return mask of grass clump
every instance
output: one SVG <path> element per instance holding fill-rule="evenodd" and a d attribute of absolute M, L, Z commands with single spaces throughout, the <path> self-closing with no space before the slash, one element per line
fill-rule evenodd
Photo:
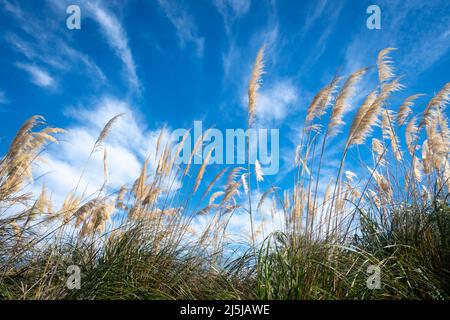
<path fill-rule="evenodd" d="M 390 108 L 389 99 L 404 87 L 395 73 L 390 48 L 380 51 L 377 60 L 378 84 L 364 97 L 347 131 L 343 127 L 343 117 L 350 109 L 359 84 L 372 69 L 363 68 L 344 78 L 336 76 L 316 95 L 306 110 L 306 118 L 295 153 L 295 166 L 292 185 L 282 190 L 274 185 L 264 173 L 259 162 L 242 167 L 222 168 L 207 186 L 204 182 L 205 173 L 210 170 L 207 160 L 197 168 L 176 165 L 175 158 L 183 147 L 186 136 L 176 145 L 164 142 L 164 130 L 158 138 L 156 152 L 144 161 L 140 174 L 132 184 L 113 191 L 108 187 L 107 138 L 122 115 L 118 115 L 107 122 L 95 143 L 89 157 L 98 152 L 104 152 L 104 184 L 95 194 L 87 196 L 80 190 L 83 171 L 77 186 L 67 196 L 59 209 L 55 209 L 45 186 L 37 198 L 26 190 L 33 178 L 32 169 L 47 144 L 57 142 L 56 135 L 64 131 L 48 126 L 40 115 L 30 118 L 20 129 L 0 164 L 0 298 L 5 299 L 448 299 L 450 295 L 450 210 L 448 202 L 450 179 L 449 151 L 450 139 L 445 108 L 449 102 L 450 84 L 446 84 L 427 104 L 422 114 L 412 115 L 413 105 L 423 94 L 408 96 L 396 112 Z M 258 91 L 264 71 L 264 47 L 258 53 L 248 88 L 249 99 L 247 129 L 258 121 Z M 229 241 L 227 229 L 234 214 L 240 214 L 249 219 L 250 233 L 246 244 Z M 340 160 L 331 177 L 324 164 L 331 141 L 344 134 Z M 82 285 L 76 290 L 68 289 L 68 266 L 80 267 Z M 191 161 L 204 143 L 206 133 L 195 142 L 190 157 Z M 265 183 L 270 186 L 255 204 L 255 184 L 258 190 Z M 374 289 L 371 275 L 379 270 L 380 286 Z M 200 229 L 196 223 L 198 216 L 208 216 L 208 222 Z M 260 218 L 268 207 L 272 221 Z M 278 229 L 271 233 L 264 228 L 270 223 Z M 403 129 L 405 136 L 405 149 L 398 133 Z M 154 168 L 148 164 L 152 158 L 156 164 Z"/>

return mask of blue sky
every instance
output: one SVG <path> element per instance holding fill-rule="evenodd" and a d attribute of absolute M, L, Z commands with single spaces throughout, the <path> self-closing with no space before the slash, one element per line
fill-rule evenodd
<path fill-rule="evenodd" d="M 70 130 L 59 148 L 50 150 L 46 157 L 49 164 L 41 169 L 42 175 L 49 170 L 64 174 L 69 181 L 76 180 L 76 173 L 81 167 L 97 134 L 108 119 L 119 112 L 126 111 L 128 116 L 119 125 L 110 139 L 112 164 L 116 169 L 113 185 L 119 185 L 135 177 L 147 152 L 152 149 L 160 128 L 165 125 L 171 128 L 191 128 L 195 119 L 222 129 L 246 127 L 246 91 L 252 65 L 259 47 L 266 44 L 265 71 L 257 113 L 259 126 L 280 129 L 282 165 L 279 180 L 283 180 L 292 163 L 294 150 L 305 115 L 305 111 L 315 93 L 328 83 L 336 73 L 346 76 L 364 66 L 374 66 L 378 52 L 387 47 L 399 48 L 391 56 L 406 88 L 390 100 L 395 111 L 404 98 L 414 93 L 425 93 L 430 97 L 447 82 L 450 68 L 450 4 L 447 0 L 372 1 L 216 0 L 180 1 L 167 0 L 87 1 L 44 0 L 28 1 L 0 0 L 0 137 L 2 154 L 22 121 L 35 114 L 43 115 L 50 124 Z M 75 3 L 81 7 L 81 30 L 67 30 L 66 25 L 66 7 Z M 381 9 L 381 30 L 366 29 L 367 7 L 376 3 Z M 371 68 L 352 104 L 353 110 L 376 83 L 376 72 Z M 344 143 L 346 128 L 343 134 L 336 137 L 327 154 L 330 169 L 336 160 L 334 150 Z M 94 166 L 90 178 L 101 179 L 102 170 Z M 49 183 L 65 192 L 66 187 L 55 179 Z M 428 99 L 419 100 L 417 109 L 421 110 Z M 351 120 L 351 111 L 344 119 L 348 124 Z"/>

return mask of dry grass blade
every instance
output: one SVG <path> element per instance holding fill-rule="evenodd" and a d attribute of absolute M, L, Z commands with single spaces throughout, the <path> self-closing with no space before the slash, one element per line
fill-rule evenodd
<path fill-rule="evenodd" d="M 171 156 L 170 164 L 168 166 L 168 171 L 171 171 L 174 165 L 176 160 L 184 146 L 187 138 L 191 136 L 190 135 L 191 130 L 189 128 L 183 136 L 181 140 L 177 146 L 174 153 Z"/>
<path fill-rule="evenodd" d="M 412 155 L 414 154 L 416 142 L 418 138 L 418 133 L 419 129 L 417 125 L 416 124 L 417 120 L 417 116 L 415 116 L 408 122 L 405 133 L 405 137 L 407 145 L 408 152 Z"/>
<path fill-rule="evenodd" d="M 351 126 L 349 137 L 347 141 L 347 145 L 356 144 L 364 144 L 366 137 L 370 135 L 372 131 L 372 127 L 377 123 L 379 115 L 386 101 L 389 97 L 391 93 L 398 91 L 403 88 L 398 79 L 395 79 L 391 82 L 383 85 L 379 94 L 375 96 L 373 92 L 369 95 L 357 113 Z"/>
<path fill-rule="evenodd" d="M 50 212 L 46 210 L 51 206 L 49 202 L 49 199 L 47 195 L 47 190 L 44 184 L 42 186 L 41 192 L 38 199 L 35 204 L 35 208 L 39 213 L 43 213 Z"/>
<path fill-rule="evenodd" d="M 218 191 L 214 193 L 213 193 L 209 199 L 208 205 L 210 205 L 214 204 L 215 200 L 219 197 L 225 194 L 226 193 L 222 191 Z"/>
<path fill-rule="evenodd" d="M 422 172 L 424 169 L 424 167 L 421 161 L 417 157 L 413 157 L 412 162 L 413 160 L 413 175 L 415 180 L 419 183 L 422 181 Z"/>
<path fill-rule="evenodd" d="M 227 185 L 231 184 L 242 170 L 246 170 L 242 167 L 235 167 L 229 172 L 227 176 L 226 183 Z"/>
<path fill-rule="evenodd" d="M 104 148 L 103 160 L 104 178 L 104 183 L 106 184 L 108 180 L 109 175 L 108 168 L 108 161 L 107 148 Z"/>
<path fill-rule="evenodd" d="M 264 64 L 263 60 L 264 56 L 265 46 L 262 46 L 259 50 L 256 59 L 252 72 L 251 77 L 248 88 L 248 127 L 252 127 L 251 126 L 254 120 L 256 108 L 257 92 L 261 85 L 261 81 L 262 81 L 261 77 L 264 72 Z"/>
<path fill-rule="evenodd" d="M 298 159 L 299 165 L 301 165 L 303 171 L 307 173 L 308 176 L 312 175 L 311 174 L 311 172 L 307 165 L 307 163 L 300 158 Z"/>
<path fill-rule="evenodd" d="M 138 178 L 135 182 L 132 190 L 137 200 L 143 200 L 147 193 L 147 189 L 145 184 L 147 179 L 147 175 L 148 159 L 146 159 L 141 170 L 140 176 Z"/>
<path fill-rule="evenodd" d="M 341 79 L 340 77 L 334 77 L 330 83 L 319 91 L 314 98 L 307 110 L 306 119 L 306 123 L 311 122 L 316 117 L 320 117 L 324 115 L 331 102 L 333 99 L 333 95 L 335 92 L 337 86 Z M 310 127 L 307 128 L 311 129 Z"/>
<path fill-rule="evenodd" d="M 202 150 L 202 148 L 205 136 L 207 136 L 210 131 L 210 129 L 208 129 L 204 134 L 199 136 L 196 142 L 188 160 L 188 162 L 183 173 L 183 176 L 186 176 L 188 173 L 193 160 L 195 155 L 197 154 L 199 150 Z"/>
<path fill-rule="evenodd" d="M 358 110 L 352 122 L 350 129 L 349 135 L 347 141 L 347 145 L 350 145 L 354 143 L 360 142 L 364 139 L 365 133 L 362 129 L 362 121 L 366 118 L 369 111 L 373 113 L 374 112 L 371 107 L 375 101 L 377 97 L 376 91 L 372 91 L 366 98 L 362 105 Z M 366 127 L 364 130 L 368 130 Z"/>
<path fill-rule="evenodd" d="M 395 130 L 393 126 L 393 118 L 394 118 L 392 110 L 385 109 L 382 116 L 382 128 L 383 138 L 389 140 L 391 140 L 391 146 L 396 160 L 399 161 L 402 159 L 402 155 L 399 146 L 399 140 L 395 132 Z"/>
<path fill-rule="evenodd" d="M 160 133 L 157 139 L 155 155 L 155 160 L 158 156 L 160 151 L 161 145 L 163 138 L 166 133 L 166 129 L 164 126 L 160 131 Z"/>
<path fill-rule="evenodd" d="M 272 192 L 275 192 L 275 190 L 272 186 L 271 188 L 267 189 L 263 194 L 260 199 L 258 203 L 257 210 L 259 211 L 265 200 Z"/>
<path fill-rule="evenodd" d="M 355 88 L 356 84 L 360 81 L 363 75 L 367 72 L 367 68 L 364 68 L 357 71 L 351 75 L 346 81 L 341 91 L 336 99 L 329 124 L 328 128 L 331 135 L 336 134 L 338 130 L 333 130 L 337 127 L 344 124 L 342 117 L 344 113 L 349 107 L 348 100 L 352 98 L 355 93 Z"/>
<path fill-rule="evenodd" d="M 214 148 L 211 148 L 208 153 L 203 162 L 199 170 L 195 181 L 194 192 L 194 194 L 197 190 L 203 178 L 204 173 L 210 159 L 212 152 L 213 150 L 214 152 Z"/>
<path fill-rule="evenodd" d="M 425 174 L 430 174 L 432 170 L 432 157 L 431 152 L 428 145 L 428 141 L 426 138 L 422 144 L 422 160 Z"/>
<path fill-rule="evenodd" d="M 227 184 L 225 190 L 225 194 L 220 204 L 223 205 L 229 201 L 231 199 L 237 194 L 239 193 L 239 188 L 241 184 L 240 178 L 238 181 L 232 181 L 231 183 Z"/>
<path fill-rule="evenodd" d="M 423 117 L 420 126 L 425 125 L 431 125 L 433 120 L 433 111 L 440 107 L 444 107 L 449 103 L 450 99 L 450 82 L 445 84 L 443 88 L 431 99 L 426 108 L 423 114 Z"/>
<path fill-rule="evenodd" d="M 33 116 L 26 121 L 19 130 L 10 146 L 9 151 L 8 149 L 8 154 L 13 155 L 14 155 L 24 142 L 24 140 L 28 138 L 28 134 L 33 128 L 34 127 L 44 122 L 45 120 L 42 116 L 36 115 L 37 116 Z"/>
<path fill-rule="evenodd" d="M 383 157 L 385 153 L 385 148 L 379 139 L 373 138 L 372 141 L 372 152 L 375 157 L 377 165 L 379 166 L 383 166 L 385 163 Z"/>
<path fill-rule="evenodd" d="M 391 57 L 388 54 L 392 51 L 397 49 L 395 48 L 387 48 L 382 50 L 381 50 L 378 55 L 377 62 L 378 71 L 379 83 L 383 83 L 391 78 L 395 76 L 393 69 Z"/>
<path fill-rule="evenodd" d="M 262 181 L 264 180 L 264 176 L 262 168 L 260 162 L 257 160 L 255 160 L 255 174 L 258 182 Z"/>
<path fill-rule="evenodd" d="M 411 108 L 414 104 L 415 100 L 416 100 L 420 97 L 425 95 L 423 94 L 416 94 L 406 98 L 400 107 L 397 116 L 397 122 L 398 126 L 402 126 L 406 121 L 408 117 L 412 112 Z"/>
<path fill-rule="evenodd" d="M 216 175 L 213 179 L 209 184 L 202 196 L 201 200 L 203 200 L 205 196 L 209 193 L 215 184 L 222 176 L 228 169 L 227 167 L 225 168 L 224 168 L 217 174 Z"/>
<path fill-rule="evenodd" d="M 99 136 L 94 145 L 95 147 L 93 148 L 97 147 L 105 140 L 109 133 L 113 125 L 120 117 L 124 115 L 124 113 L 122 113 L 115 116 L 108 121 L 102 130 Z"/>

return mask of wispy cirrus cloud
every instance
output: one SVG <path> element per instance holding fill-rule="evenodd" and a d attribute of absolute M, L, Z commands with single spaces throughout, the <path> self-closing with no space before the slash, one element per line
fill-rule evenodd
<path fill-rule="evenodd" d="M 251 32 L 249 37 L 244 43 L 240 43 L 233 32 L 227 33 L 228 46 L 222 53 L 223 75 L 223 82 L 225 87 L 229 87 L 235 91 L 234 102 L 240 105 L 244 108 L 247 108 L 247 88 L 252 69 L 258 50 L 264 45 L 265 48 L 264 61 L 266 71 L 271 74 L 272 79 L 277 78 L 273 71 L 272 66 L 277 64 L 280 54 L 283 49 L 284 42 L 282 37 L 280 37 L 280 24 L 276 4 L 270 1 L 268 1 L 263 4 L 268 8 L 267 13 L 267 19 L 262 26 L 258 25 L 256 29 Z M 279 122 L 285 117 L 286 111 L 285 107 L 293 101 L 296 94 L 291 91 L 284 101 L 280 96 L 274 97 L 275 92 L 292 85 L 289 79 L 283 76 L 281 79 L 277 79 L 267 87 L 264 82 L 261 90 L 260 101 L 264 101 L 262 112 L 260 115 L 260 124 L 273 124 Z M 271 109 L 269 103 L 276 102 L 275 108 Z M 241 10 L 241 17 L 248 12 Z"/>
<path fill-rule="evenodd" d="M 53 19 L 46 20 L 39 18 L 32 13 L 26 11 L 17 3 L 5 0 L 0 0 L 3 5 L 3 10 L 17 22 L 17 27 L 23 32 L 18 32 L 12 26 L 5 31 L 3 39 L 9 45 L 11 49 L 19 53 L 23 58 L 27 60 L 26 64 L 35 66 L 40 64 L 40 70 L 46 69 L 44 72 L 51 76 L 55 80 L 60 75 L 71 73 L 83 74 L 97 84 L 104 82 L 106 78 L 102 71 L 90 57 L 70 45 L 70 39 L 65 34 L 60 32 L 61 26 L 55 24 Z M 49 78 L 45 76 L 35 68 L 26 67 L 21 69 L 29 70 L 42 80 L 36 83 L 42 84 L 49 83 Z M 64 14 L 66 11 L 60 11 Z"/>
<path fill-rule="evenodd" d="M 305 22 L 304 21 L 302 32 L 302 36 L 306 35 L 311 28 L 313 27 L 317 20 L 319 20 L 322 16 L 326 10 L 326 5 L 327 7 L 328 0 L 320 0 L 316 2 L 313 2 L 311 6 L 308 11 Z"/>
<path fill-rule="evenodd" d="M 394 47 L 399 49 L 395 54 L 396 66 L 408 73 L 408 78 L 412 79 L 442 60 L 449 51 L 450 47 L 450 17 L 445 15 L 436 15 L 437 10 L 444 12 L 450 10 L 450 4 L 444 0 L 431 0 L 426 2 L 415 0 L 407 1 L 382 1 L 378 3 L 382 15 L 381 30 L 369 30 L 365 28 L 353 37 L 346 49 L 346 71 L 352 70 L 371 63 L 379 50 L 389 47 Z"/>
<path fill-rule="evenodd" d="M 251 0 L 214 0 L 213 3 L 216 8 L 221 15 L 224 21 L 225 30 L 228 36 L 230 36 L 232 27 L 235 21 L 248 13 L 251 5 Z"/>
<path fill-rule="evenodd" d="M 54 87 L 55 85 L 55 81 L 53 77 L 44 69 L 35 65 L 23 63 L 16 63 L 16 66 L 21 69 L 27 72 L 30 76 L 30 78 L 31 82 L 41 87 Z"/>
<path fill-rule="evenodd" d="M 242 54 L 235 41 L 232 30 L 233 26 L 238 19 L 246 15 L 250 8 L 251 4 L 251 0 L 244 0 L 240 1 L 232 0 L 214 0 L 213 3 L 216 9 L 222 17 L 226 36 L 229 43 L 227 51 L 222 54 L 223 67 L 225 75 L 224 79 L 227 79 L 234 62 L 240 60 Z"/>
<path fill-rule="evenodd" d="M 237 84 L 241 86 L 241 80 L 251 73 L 249 69 L 253 64 L 257 50 L 263 45 L 265 46 L 265 63 L 277 64 L 278 54 L 280 50 L 280 33 L 278 20 L 276 15 L 272 15 L 269 20 L 268 24 L 259 30 L 251 38 L 245 46 L 239 45 L 231 36 L 229 40 L 229 45 L 226 51 L 222 53 L 222 58 L 224 74 L 224 81 L 239 82 Z"/>
<path fill-rule="evenodd" d="M 314 6 L 311 14 L 306 21 L 305 26 L 301 34 L 301 38 L 304 38 L 317 21 L 322 18 L 326 18 L 326 27 L 322 31 L 320 35 L 316 40 L 314 45 L 309 54 L 303 63 L 302 72 L 307 72 L 320 58 L 325 52 L 327 48 L 328 40 L 335 30 L 344 6 L 343 2 L 338 1 L 330 3 L 326 0 L 320 1 L 318 6 Z"/>
<path fill-rule="evenodd" d="M 198 34 L 198 28 L 194 20 L 193 16 L 188 13 L 187 9 L 177 2 L 172 0 L 158 0 L 159 5 L 169 20 L 175 28 L 180 45 L 183 49 L 187 43 L 192 43 L 195 47 L 196 54 L 199 58 L 203 56 L 204 46 L 204 38 Z"/>
<path fill-rule="evenodd" d="M 54 38 L 50 40 L 51 35 L 46 36 L 41 38 L 37 37 L 35 42 L 26 41 L 13 32 L 7 32 L 5 35 L 5 40 L 11 45 L 13 49 L 21 54 L 31 62 L 34 63 L 44 64 L 58 73 L 75 72 L 79 71 L 73 65 L 83 66 L 83 72 L 93 80 L 100 82 L 104 82 L 106 78 L 101 69 L 86 55 L 74 49 L 70 46 L 61 38 Z M 51 49 L 52 45 L 58 48 L 58 50 Z"/>
<path fill-rule="evenodd" d="M 135 61 L 134 60 L 131 49 L 128 44 L 129 40 L 126 32 L 118 18 L 99 3 L 88 2 L 88 6 L 90 10 L 88 12 L 95 21 L 100 25 L 102 33 L 108 44 L 115 52 L 117 56 L 121 59 L 126 71 L 127 80 L 131 87 L 136 90 L 139 90 L 140 84 L 137 74 Z"/>

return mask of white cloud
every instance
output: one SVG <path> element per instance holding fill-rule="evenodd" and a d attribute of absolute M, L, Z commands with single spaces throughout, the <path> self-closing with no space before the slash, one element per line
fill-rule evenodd
<path fill-rule="evenodd" d="M 272 87 L 265 90 L 261 90 L 259 97 L 259 102 L 257 108 L 257 118 L 264 122 L 272 121 L 279 122 L 284 120 L 287 115 L 295 109 L 295 104 L 298 98 L 297 88 L 288 81 L 276 82 Z"/>
<path fill-rule="evenodd" d="M 258 94 L 256 106 L 256 118 L 259 125 L 264 125 L 279 124 L 291 113 L 295 111 L 299 96 L 298 89 L 294 86 L 290 80 L 281 80 L 276 82 L 271 87 L 262 87 Z M 248 97 L 244 96 L 242 100 L 242 105 L 247 109 Z"/>
<path fill-rule="evenodd" d="M 148 130 L 141 124 L 132 107 L 125 102 L 110 98 L 102 98 L 91 106 L 68 108 L 67 114 L 75 123 L 69 127 L 65 128 L 66 132 L 59 137 L 60 143 L 49 147 L 42 155 L 42 161 L 36 164 L 34 168 L 34 177 L 41 177 L 34 183 L 34 192 L 39 193 L 41 184 L 45 184 L 49 191 L 53 192 L 53 201 L 56 205 L 60 205 L 67 194 L 75 189 L 80 179 L 82 172 L 84 171 L 77 193 L 85 192 L 86 197 L 92 195 L 100 189 L 104 182 L 103 167 L 103 150 L 95 152 L 89 160 L 91 151 L 100 132 L 108 120 L 119 113 L 126 113 L 116 121 L 104 143 L 107 151 L 107 159 L 109 175 L 107 187 L 107 191 L 116 191 L 122 186 L 126 184 L 130 185 L 139 175 L 145 158 L 156 153 L 156 143 L 160 130 Z M 149 172 L 154 171 L 156 167 L 155 157 L 149 157 Z"/>
<path fill-rule="evenodd" d="M 52 87 L 55 85 L 55 81 L 53 77 L 44 69 L 40 67 L 34 65 L 22 63 L 17 63 L 16 66 L 21 69 L 29 73 L 32 82 L 37 85 L 43 87 Z"/>
<path fill-rule="evenodd" d="M 98 22 L 101 27 L 102 32 L 106 39 L 110 47 L 114 49 L 118 57 L 120 58 L 126 69 L 127 77 L 128 81 L 134 89 L 139 89 L 139 81 L 137 75 L 135 63 L 132 54 L 131 49 L 129 48 L 127 35 L 120 22 L 115 15 L 105 9 L 97 4 L 89 3 L 89 8 L 91 9 L 92 17 Z"/>
<path fill-rule="evenodd" d="M 204 38 L 199 36 L 198 33 L 197 26 L 194 21 L 193 17 L 188 13 L 186 9 L 180 6 L 177 2 L 170 0 L 157 0 L 160 6 L 164 12 L 167 17 L 173 25 L 175 27 L 178 38 L 180 42 L 180 45 L 183 49 L 189 41 L 195 45 L 196 51 L 197 56 L 202 57 L 204 48 Z"/>

